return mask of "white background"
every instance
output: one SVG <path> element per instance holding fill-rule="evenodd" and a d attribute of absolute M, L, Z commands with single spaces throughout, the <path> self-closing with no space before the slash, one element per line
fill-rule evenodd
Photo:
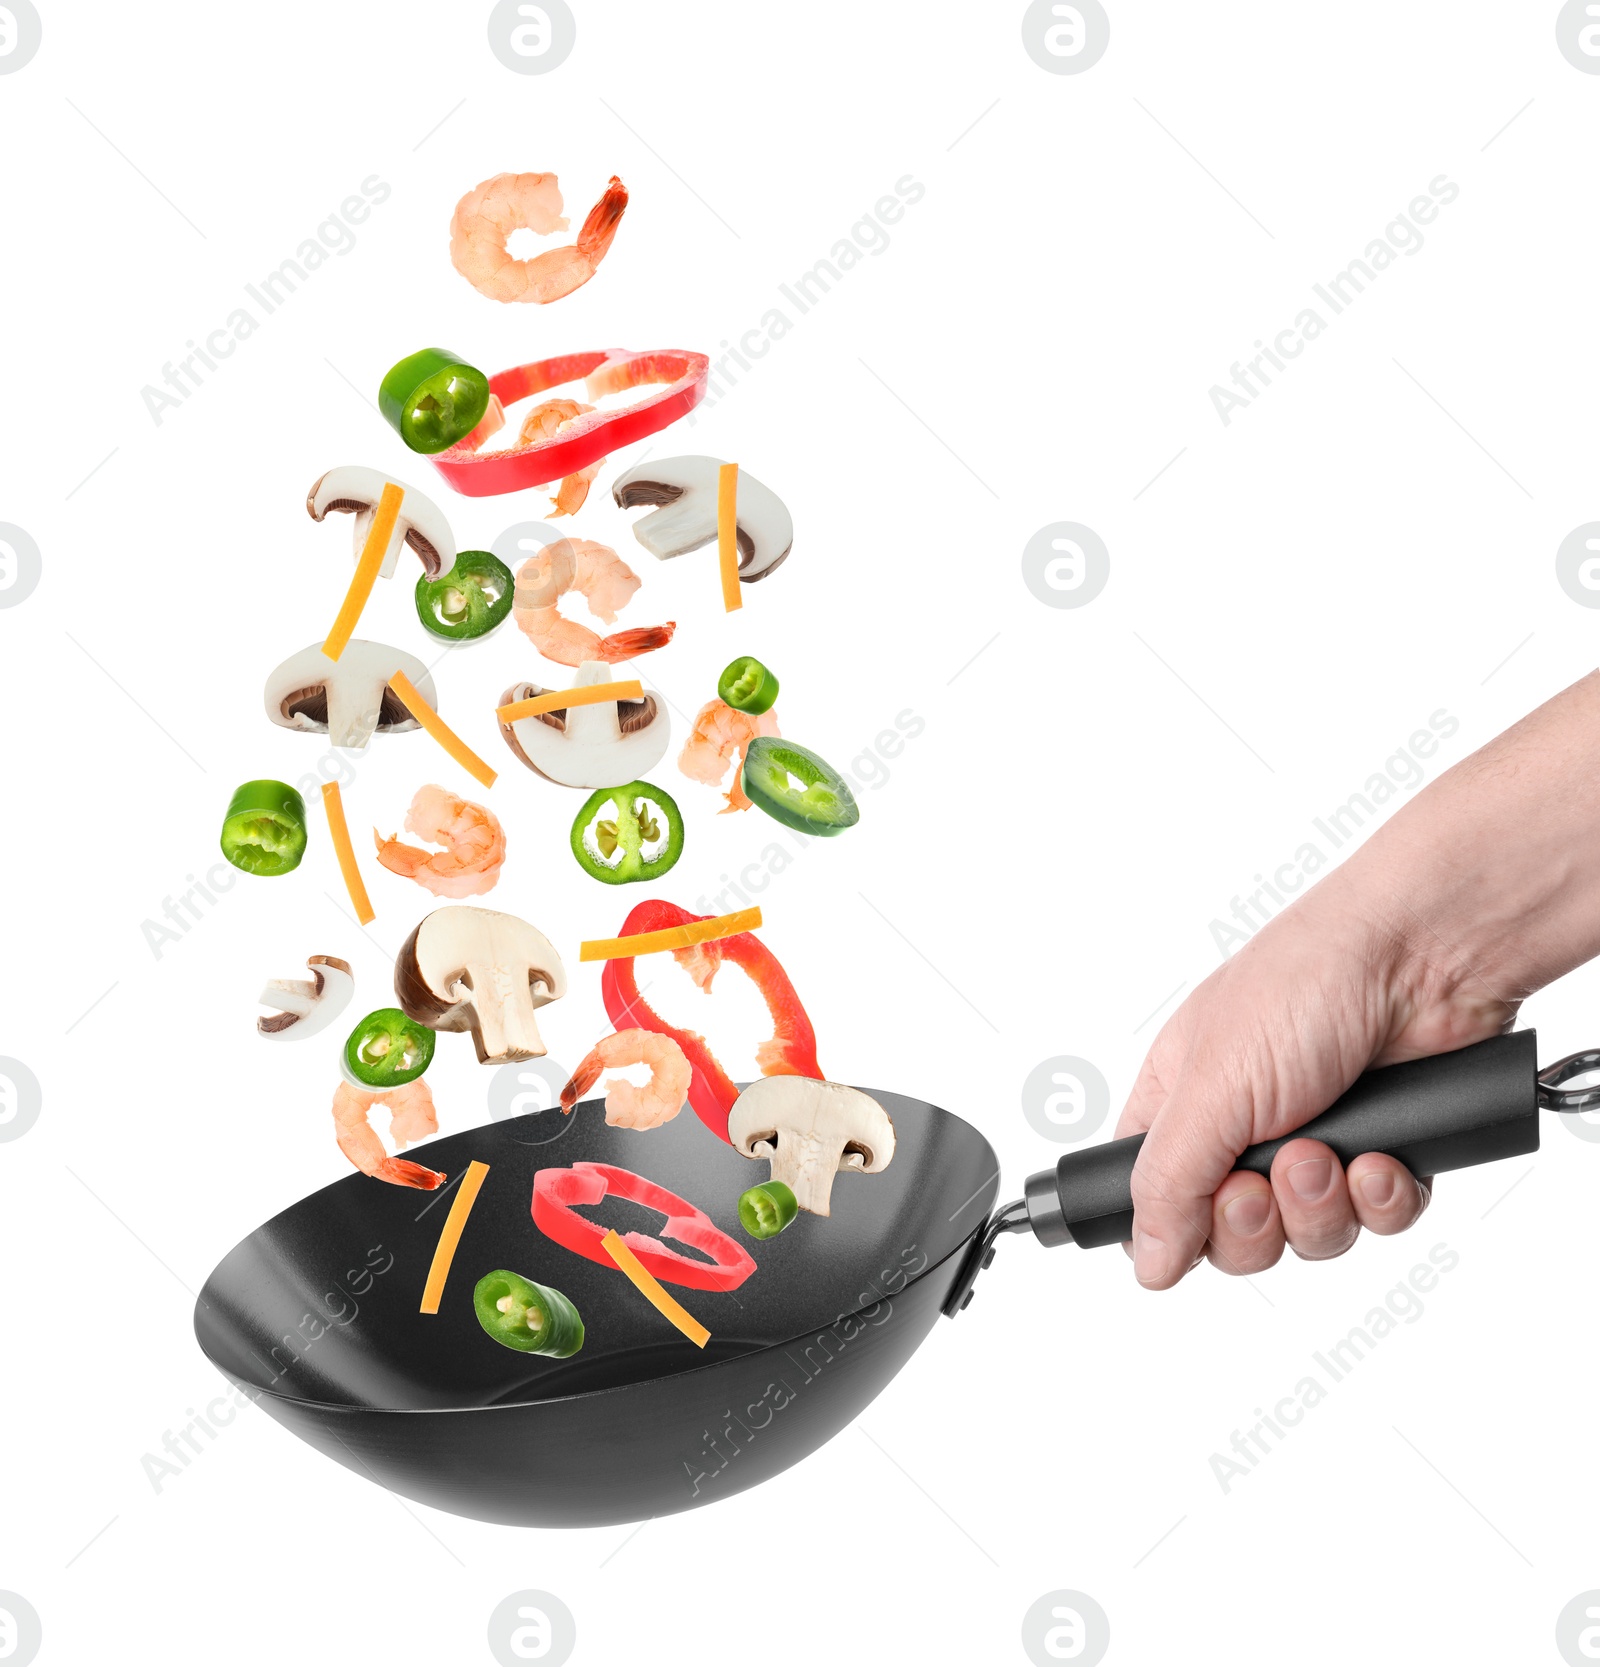
<path fill-rule="evenodd" d="M 344 461 L 390 469 L 444 502 L 462 546 L 485 545 L 545 499 L 457 500 L 379 421 L 366 400 L 392 359 L 437 340 L 488 369 L 599 344 L 713 349 L 749 328 L 906 174 L 927 194 L 746 379 L 667 448 L 737 458 L 786 497 L 799 530 L 790 563 L 724 618 L 710 558 L 654 564 L 609 502 L 609 465 L 575 531 L 616 545 L 646 580 L 623 625 L 679 620 L 677 640 L 639 669 L 691 712 L 734 652 L 757 651 L 782 673 L 784 729 L 843 765 L 908 708 L 926 721 L 846 837 L 808 851 L 765 890 L 766 934 L 810 1007 L 829 1075 L 926 1096 L 977 1122 L 1002 1156 L 1005 1197 L 1061 1151 L 1024 1121 L 1020 1085 L 1050 1055 L 1089 1057 L 1122 1098 L 1162 1017 L 1218 960 L 1209 925 L 1440 709 L 1460 719 L 1431 776 L 1593 665 L 1596 618 L 1557 588 L 1555 548 L 1595 507 L 1594 152 L 1600 88 L 1556 51 L 1553 4 L 1113 4 L 1110 52 L 1084 75 L 1047 75 L 1022 50 L 1019 5 L 579 5 L 577 50 L 551 75 L 517 77 L 489 52 L 481 3 L 162 9 L 44 1 L 44 48 L 0 88 L 4 357 L 0 514 L 39 542 L 43 581 L 0 621 L 6 740 L 1 1051 L 43 1082 L 39 1122 L 0 1152 L 5 1445 L 0 1580 L 43 1615 L 46 1659 L 485 1660 L 488 1614 L 519 1587 L 555 1591 L 578 1619 L 577 1660 L 1022 1661 L 1021 1616 L 1052 1588 L 1088 1591 L 1111 1617 L 1111 1662 L 1554 1661 L 1557 1612 L 1596 1585 L 1592 1208 L 1600 1151 L 1549 1125 L 1540 1157 L 1446 1179 L 1416 1233 L 1240 1282 L 1204 1271 L 1164 1297 L 1140 1292 L 1123 1257 L 1007 1242 L 966 1316 L 939 1329 L 860 1424 L 766 1490 L 643 1528 L 556 1534 L 496 1528 L 400 1504 L 248 1409 L 158 1493 L 141 1460 L 222 1387 L 190 1334 L 191 1296 L 227 1249 L 265 1217 L 345 1172 L 328 1124 L 331 1048 L 269 1050 L 251 1034 L 256 987 L 319 951 L 347 956 L 370 993 L 428 898 L 366 862 L 378 919 L 365 937 L 350 923 L 315 806 L 312 851 L 293 881 L 239 884 L 157 960 L 141 927 L 211 863 L 224 802 L 239 779 L 313 772 L 325 747 L 261 717 L 264 673 L 325 630 L 349 576 L 348 523 L 306 519 L 307 485 Z M 441 704 L 497 767 L 512 856 L 492 904 L 530 917 L 569 953 L 574 993 L 545 1016 L 552 1055 L 569 1065 L 606 1028 L 594 969 L 575 969 L 576 940 L 617 930 L 623 901 L 578 879 L 564 846 L 574 800 L 519 770 L 493 734 L 491 700 L 541 664 L 513 630 L 438 666 Z M 446 226 L 464 190 L 500 170 L 557 170 L 575 223 L 615 170 L 634 196 L 598 279 L 548 310 L 492 305 L 450 269 Z M 1223 427 L 1207 393 L 1444 173 L 1461 194 L 1250 410 Z M 1208 1463 L 1441 1242 L 1460 1265 L 1259 1467 L 1224 1494 Z M 139 395 L 375 173 L 393 195 L 184 405 L 155 426 Z M 693 907 L 772 836 L 665 766 L 691 819 L 688 854 L 663 892 Z M 1111 582 L 1085 609 L 1045 607 L 1021 582 L 1023 544 L 1060 519 L 1091 525 L 1111 550 Z M 423 737 L 374 744 L 345 793 L 359 850 L 425 780 L 471 786 Z M 1527 1004 L 1546 1059 L 1600 1038 L 1592 968 Z M 484 1120 L 487 1074 L 444 1047 L 432 1079 L 447 1134 Z M 378 592 L 363 632 L 425 652 L 404 579 Z M 706 1020 L 737 1076 L 759 1012 L 730 993 Z"/>

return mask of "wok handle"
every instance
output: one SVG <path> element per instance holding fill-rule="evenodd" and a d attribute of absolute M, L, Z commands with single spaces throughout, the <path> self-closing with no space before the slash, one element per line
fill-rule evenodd
<path fill-rule="evenodd" d="M 1247 1148 L 1234 1167 L 1268 1176 L 1274 1156 L 1287 1141 L 1304 1136 L 1326 1142 L 1345 1165 L 1362 1153 L 1381 1152 L 1397 1158 L 1418 1178 L 1532 1152 L 1539 1148 L 1536 1032 L 1527 1030 L 1495 1037 L 1451 1053 L 1377 1069 L 1362 1075 L 1335 1105 L 1288 1136 Z M 1026 1185 L 1028 1224 L 1042 1244 L 1074 1242 L 1084 1249 L 1125 1242 L 1132 1234 L 1131 1175 L 1145 1136 L 1137 1135 L 1064 1155 L 1053 1169 L 1031 1176 Z"/>

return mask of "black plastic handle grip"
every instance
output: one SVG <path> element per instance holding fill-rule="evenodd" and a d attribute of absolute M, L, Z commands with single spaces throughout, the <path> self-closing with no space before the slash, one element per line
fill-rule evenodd
<path fill-rule="evenodd" d="M 1333 1107 L 1288 1136 L 1246 1149 L 1234 1167 L 1267 1176 L 1276 1153 L 1292 1138 L 1311 1137 L 1326 1142 L 1345 1165 L 1362 1153 L 1381 1152 L 1396 1157 L 1419 1178 L 1531 1152 L 1539 1148 L 1536 1033 L 1530 1029 L 1496 1037 L 1451 1053 L 1374 1070 L 1362 1076 Z M 1145 1136 L 1137 1135 L 1062 1156 L 1055 1168 L 1030 1177 L 1025 1187 L 1029 1224 L 1047 1246 L 1073 1242 L 1087 1249 L 1127 1241 L 1132 1233 L 1131 1175 Z"/>

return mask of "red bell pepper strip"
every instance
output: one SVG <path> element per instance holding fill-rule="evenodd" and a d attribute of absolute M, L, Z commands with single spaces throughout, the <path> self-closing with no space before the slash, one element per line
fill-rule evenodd
<path fill-rule="evenodd" d="M 531 1210 L 534 1222 L 546 1236 L 567 1249 L 609 1268 L 617 1266 L 602 1244 L 609 1228 L 576 1212 L 575 1206 L 597 1204 L 608 1195 L 629 1200 L 664 1214 L 663 1237 L 699 1250 L 715 1260 L 710 1264 L 681 1255 L 656 1238 L 629 1231 L 621 1239 L 651 1274 L 662 1282 L 708 1291 L 724 1292 L 736 1289 L 756 1270 L 756 1263 L 742 1245 L 725 1233 L 700 1209 L 650 1180 L 612 1165 L 583 1161 L 568 1168 L 543 1168 L 535 1174 Z"/>
<path fill-rule="evenodd" d="M 491 400 L 485 423 L 456 445 L 428 459 L 458 493 L 475 497 L 503 494 L 557 481 L 604 459 L 608 454 L 660 430 L 686 414 L 705 397 L 709 367 L 708 356 L 678 349 L 638 353 L 614 348 L 571 354 L 520 365 L 490 377 Z M 667 384 L 650 395 L 618 410 L 592 410 L 563 425 L 557 435 L 481 456 L 476 450 L 503 422 L 504 409 L 529 396 L 582 379 L 590 402 L 635 386 Z M 501 423 L 491 421 L 499 404 Z"/>
<path fill-rule="evenodd" d="M 757 1061 L 764 1075 L 794 1075 L 825 1080 L 817 1060 L 814 1028 L 778 959 L 752 934 L 747 932 L 672 952 L 702 991 L 709 993 L 713 977 L 725 958 L 740 966 L 763 994 L 774 1023 L 774 1035 L 757 1048 Z M 693 1067 L 688 1101 L 705 1126 L 726 1142 L 728 1117 L 739 1092 L 700 1034 L 671 1026 L 641 998 L 632 957 L 607 960 L 602 977 L 602 993 L 608 1015 L 616 1029 L 642 1028 L 674 1038 Z M 620 936 L 630 936 L 706 919 L 663 900 L 647 900 L 630 911 Z"/>

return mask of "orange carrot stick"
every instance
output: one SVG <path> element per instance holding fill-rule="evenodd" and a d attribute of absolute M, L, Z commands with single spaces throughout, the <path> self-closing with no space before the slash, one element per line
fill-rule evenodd
<path fill-rule="evenodd" d="M 639 701 L 643 699 L 642 686 L 638 680 L 623 680 L 614 682 L 589 685 L 558 691 L 548 691 L 539 695 L 507 704 L 496 709 L 497 717 L 503 724 L 553 711 L 602 702 Z"/>
<path fill-rule="evenodd" d="M 419 1312 L 430 1315 L 437 1314 L 447 1278 L 465 1226 L 490 1166 L 474 1159 L 469 1165 L 444 1224 L 432 1261 L 425 1285 Z"/>
<path fill-rule="evenodd" d="M 323 653 L 332 660 L 338 660 L 347 646 L 372 591 L 396 524 L 404 494 L 402 489 L 392 481 L 384 485 L 370 530 L 344 600 L 323 646 Z"/>
<path fill-rule="evenodd" d="M 338 781 L 323 783 L 322 794 L 331 836 L 345 885 L 359 922 L 363 925 L 370 923 L 375 917 L 351 843 Z"/>
<path fill-rule="evenodd" d="M 452 758 L 485 787 L 492 787 L 498 774 L 462 741 L 444 722 L 423 697 L 403 671 L 396 671 L 389 681 L 389 685 L 424 729 L 449 753 Z"/>
<path fill-rule="evenodd" d="M 743 608 L 739 577 L 737 537 L 737 487 L 739 467 L 736 463 L 725 463 L 719 468 L 717 529 L 720 571 L 725 611 L 731 612 Z"/>
<path fill-rule="evenodd" d="M 604 1236 L 602 1246 L 619 1268 L 657 1310 L 698 1347 L 703 1349 L 710 1337 L 710 1332 L 678 1303 L 643 1265 L 613 1229 Z"/>
<path fill-rule="evenodd" d="M 580 945 L 580 962 L 626 958 L 669 950 L 676 950 L 758 929 L 763 925 L 760 907 L 749 909 L 629 937 L 583 941 Z"/>

